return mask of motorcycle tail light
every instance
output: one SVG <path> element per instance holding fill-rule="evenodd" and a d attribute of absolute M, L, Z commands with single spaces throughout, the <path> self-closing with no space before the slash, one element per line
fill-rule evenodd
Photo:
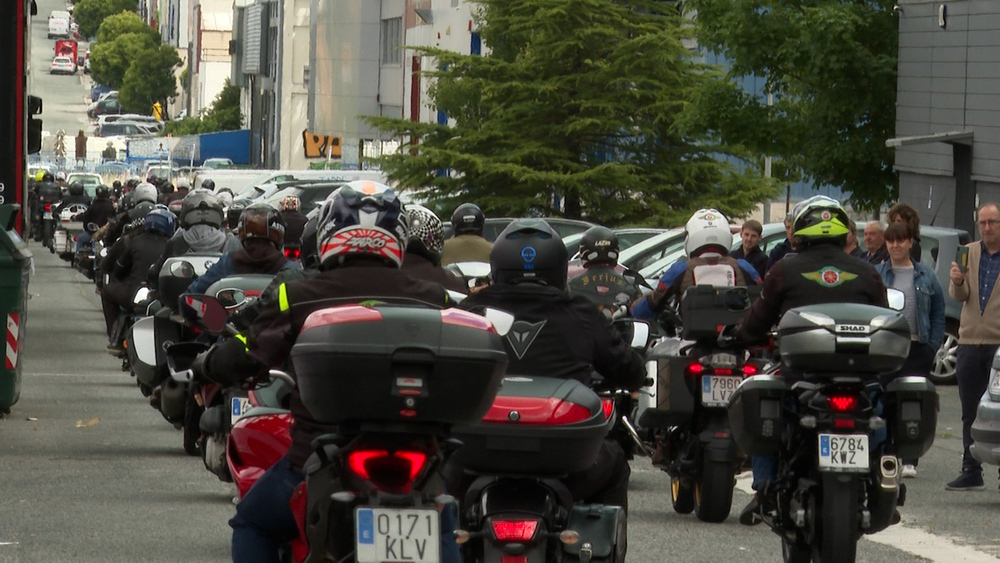
<path fill-rule="evenodd" d="M 732 375 L 734 371 L 730 368 L 715 368 L 712 370 L 712 374 L 717 375 Z"/>
<path fill-rule="evenodd" d="M 297 260 L 301 257 L 301 252 L 299 248 L 293 248 L 285 247 L 284 250 L 284 254 L 287 259 L 292 260 Z"/>
<path fill-rule="evenodd" d="M 390 452 L 386 450 L 354 450 L 347 455 L 347 465 L 351 472 L 375 485 L 378 489 L 391 493 L 408 493 L 415 478 L 424 466 L 427 460 L 426 454 L 422 452 L 401 450 Z"/>
<path fill-rule="evenodd" d="M 756 366 L 751 364 L 745 364 L 742 369 L 744 376 L 752 376 L 757 374 L 758 370 Z"/>
<path fill-rule="evenodd" d="M 46 212 L 50 212 L 51 210 L 51 204 L 45 204 L 44 207 L 44 211 Z"/>
<path fill-rule="evenodd" d="M 591 412 L 586 407 L 556 398 L 512 397 L 496 397 L 492 406 L 482 420 L 486 422 L 499 423 L 517 423 L 521 424 L 550 425 L 572 424 L 585 421 L 591 418 Z"/>
<path fill-rule="evenodd" d="M 527 542 L 531 540 L 535 534 L 538 524 L 538 520 L 492 520 L 491 525 L 495 537 L 498 541 L 505 542 Z"/>
<path fill-rule="evenodd" d="M 528 560 L 526 556 L 503 555 L 501 558 L 501 563 L 528 563 Z"/>
<path fill-rule="evenodd" d="M 830 409 L 836 412 L 849 412 L 854 410 L 857 406 L 858 400 L 855 395 L 830 395 L 827 399 Z"/>
<path fill-rule="evenodd" d="M 704 374 L 706 370 L 705 366 L 699 363 L 693 363 L 689 364 L 685 370 L 686 375 L 695 377 Z"/>
<path fill-rule="evenodd" d="M 609 398 L 602 398 L 602 408 L 606 419 L 610 419 L 614 413 L 615 404 L 613 399 Z"/>

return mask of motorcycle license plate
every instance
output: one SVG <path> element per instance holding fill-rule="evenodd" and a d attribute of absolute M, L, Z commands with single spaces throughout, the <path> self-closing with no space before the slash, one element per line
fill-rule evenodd
<path fill-rule="evenodd" d="M 252 406 L 249 398 L 243 397 L 233 397 L 231 401 L 231 423 L 235 424 L 239 419 L 243 417 Z"/>
<path fill-rule="evenodd" d="M 864 434 L 819 434 L 819 466 L 820 470 L 836 472 L 867 472 L 869 468 L 869 437 Z"/>
<path fill-rule="evenodd" d="M 440 559 L 440 515 L 436 509 L 408 509 L 359 507 L 355 511 L 356 543 L 356 563 L 378 563 L 403 561 L 417 563 L 438 563 Z"/>
<path fill-rule="evenodd" d="M 702 404 L 705 406 L 727 406 L 732 395 L 744 378 L 737 376 L 712 375 L 702 376 Z"/>
<path fill-rule="evenodd" d="M 45 219 L 53 219 L 53 214 L 50 212 L 44 212 L 43 217 Z"/>

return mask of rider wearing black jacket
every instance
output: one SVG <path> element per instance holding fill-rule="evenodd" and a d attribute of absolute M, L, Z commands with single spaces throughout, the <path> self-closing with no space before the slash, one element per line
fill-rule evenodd
<path fill-rule="evenodd" d="M 468 288 L 461 278 L 440 266 L 444 243 L 444 231 L 442 222 L 433 211 L 419 205 L 411 205 L 407 207 L 410 226 L 410 235 L 403 262 L 402 269 L 416 278 L 440 283 L 447 289 L 464 294 L 468 294 Z"/>
<path fill-rule="evenodd" d="M 61 201 L 59 206 L 55 209 L 54 213 L 58 216 L 63 210 L 65 208 L 73 204 L 84 204 L 88 205 L 91 203 L 91 199 L 86 193 L 84 186 L 80 183 L 74 182 L 68 187 L 68 195 L 64 196 Z"/>
<path fill-rule="evenodd" d="M 584 296 L 608 315 L 612 315 L 622 306 L 627 306 L 642 296 L 638 286 L 616 270 L 620 248 L 617 235 L 607 227 L 597 226 L 587 230 L 581 239 L 580 246 L 580 258 L 585 271 L 569 280 L 568 285 L 571 294 Z"/>
<path fill-rule="evenodd" d="M 262 377 L 269 367 L 283 367 L 306 318 L 317 309 L 369 300 L 410 304 L 417 301 L 436 307 L 448 306 L 447 294 L 441 285 L 415 279 L 399 269 L 407 238 L 407 218 L 397 197 L 387 186 L 375 183 L 376 188 L 360 186 L 371 182 L 352 182 L 343 187 L 333 198 L 326 201 L 320 212 L 318 235 L 320 273 L 306 280 L 283 283 L 279 286 L 277 298 L 264 305 L 250 332 L 246 348 L 236 338 L 216 346 L 196 360 L 194 369 L 213 381 L 230 384 Z M 294 490 L 304 478 L 302 466 L 314 450 L 310 442 L 318 436 L 337 431 L 336 427 L 317 422 L 304 406 L 297 390 L 292 389 L 290 409 L 295 420 L 291 430 L 292 444 L 286 456 L 266 472 L 237 506 L 237 515 L 229 522 L 233 529 L 233 562 L 274 561 L 281 545 L 296 534 L 296 525 L 288 503 Z M 380 247 L 343 245 L 341 241 L 360 229 L 369 237 L 378 237 L 385 243 Z"/>
<path fill-rule="evenodd" d="M 460 308 L 476 311 L 487 306 L 511 312 L 517 318 L 504 340 L 509 359 L 507 373 L 573 379 L 590 386 L 594 369 L 613 387 L 636 390 L 644 384 L 646 372 L 643 358 L 628 345 L 606 317 L 586 298 L 566 293 L 568 255 L 561 238 L 544 220 L 523 219 L 512 222 L 498 237 L 490 254 L 493 283 L 460 302 Z M 606 439 L 596 464 L 586 471 L 571 475 L 564 481 L 576 500 L 627 507 L 627 489 L 630 471 L 623 451 L 616 442 Z M 470 482 L 459 467 L 450 464 L 448 471 L 449 491 L 461 498 Z"/>
<path fill-rule="evenodd" d="M 87 225 L 93 223 L 98 228 L 104 226 L 115 214 L 115 207 L 110 198 L 110 188 L 102 185 L 97 187 L 96 196 L 85 211 L 78 218 L 84 225 L 88 232 L 94 233 L 87 228 Z"/>
<path fill-rule="evenodd" d="M 844 252 L 850 221 L 839 202 L 825 196 L 815 196 L 798 204 L 793 212 L 792 231 L 797 243 L 798 254 L 788 255 L 768 268 L 760 298 L 755 301 L 746 315 L 737 325 L 735 335 L 737 340 L 754 343 L 764 340 L 771 329 L 785 312 L 795 307 L 828 303 L 857 303 L 888 307 L 886 290 L 881 278 L 873 266 Z M 740 522 L 747 526 L 762 522 L 760 515 L 762 504 L 768 502 L 768 497 L 761 492 L 768 482 L 777 476 L 777 458 L 756 456 L 752 458 L 754 478 L 752 487 L 759 492 L 741 512 Z M 787 380 L 797 378 L 795 374 L 784 368 L 782 375 Z"/>

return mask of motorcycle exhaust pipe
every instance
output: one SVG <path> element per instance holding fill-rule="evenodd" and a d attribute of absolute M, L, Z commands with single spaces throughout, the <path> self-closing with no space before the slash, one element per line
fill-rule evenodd
<path fill-rule="evenodd" d="M 621 415 L 621 421 L 626 429 L 632 441 L 633 441 L 637 448 L 638 453 L 646 457 L 652 457 L 653 453 L 645 444 L 634 427 L 625 415 Z"/>
<path fill-rule="evenodd" d="M 900 475 L 898 459 L 894 456 L 886 455 L 881 458 L 879 465 L 879 480 L 880 488 L 884 491 L 898 491 L 900 483 Z"/>
<path fill-rule="evenodd" d="M 863 533 L 870 534 L 883 530 L 898 521 L 898 514 L 896 510 L 902 486 L 900 482 L 899 461 L 895 456 L 885 455 L 880 458 L 878 469 L 868 487 L 868 525 L 864 527 Z"/>

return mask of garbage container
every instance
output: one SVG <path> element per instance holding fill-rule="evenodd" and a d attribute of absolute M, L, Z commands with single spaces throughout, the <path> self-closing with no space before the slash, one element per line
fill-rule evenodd
<path fill-rule="evenodd" d="M 14 229 L 16 219 L 20 206 L 15 205 L 0 205 L 0 267 L 0 316 L 6 323 L 5 338 L 6 342 L 4 363 L 0 372 L 0 413 L 7 414 L 19 398 L 21 378 L 21 361 L 27 316 L 27 289 L 31 270 L 32 254 L 25 243 Z"/>

